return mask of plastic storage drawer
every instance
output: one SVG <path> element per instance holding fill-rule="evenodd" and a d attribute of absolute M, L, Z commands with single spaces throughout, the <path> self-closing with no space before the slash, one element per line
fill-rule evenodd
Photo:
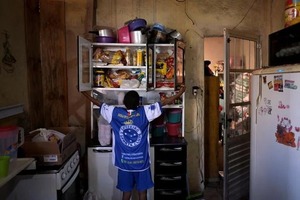
<path fill-rule="evenodd" d="M 172 146 L 166 146 L 156 147 L 155 154 L 156 161 L 157 160 L 185 160 L 186 158 L 186 146 L 179 145 L 176 145 Z"/>
<path fill-rule="evenodd" d="M 155 187 L 158 189 L 178 189 L 185 188 L 186 186 L 186 178 L 185 174 L 183 175 L 159 175 L 155 176 Z"/>
<path fill-rule="evenodd" d="M 186 162 L 180 161 L 167 161 L 157 160 L 155 163 L 155 173 L 158 174 L 181 174 L 186 171 Z"/>
<path fill-rule="evenodd" d="M 182 200 L 186 199 L 187 194 L 186 191 L 186 190 L 175 189 L 177 190 L 156 190 L 155 193 L 155 199 L 162 200 Z"/>

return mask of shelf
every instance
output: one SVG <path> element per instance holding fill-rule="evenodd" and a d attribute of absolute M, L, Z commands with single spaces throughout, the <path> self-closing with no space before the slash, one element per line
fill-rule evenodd
<path fill-rule="evenodd" d="M 105 69 L 103 68 L 112 69 L 126 69 L 130 70 L 135 69 L 146 69 L 146 66 L 132 66 L 116 65 L 101 65 L 103 64 L 96 65 L 99 63 L 95 62 L 94 63 L 93 68 L 98 68 Z"/>
<path fill-rule="evenodd" d="M 139 91 L 146 91 L 146 88 L 114 88 L 98 87 L 93 87 L 94 90 L 100 91 L 104 90 L 113 91 L 128 91 L 132 90 Z"/>
<path fill-rule="evenodd" d="M 31 164 L 33 163 L 35 159 L 33 158 L 18 158 L 10 161 L 9 168 L 9 172 L 7 176 L 2 178 L 0 178 L 0 188 L 8 182 L 13 178 L 20 172 L 25 169 Z"/>
<path fill-rule="evenodd" d="M 0 108 L 0 119 L 6 118 L 12 116 L 22 113 L 23 113 L 24 109 L 23 110 L 23 105 L 21 104 L 16 104 L 18 105 L 9 106 Z"/>
<path fill-rule="evenodd" d="M 122 47 L 144 47 L 142 46 L 146 47 L 146 43 L 142 44 L 132 43 L 99 43 L 93 42 L 93 46 L 106 46 L 111 47 L 109 46 Z"/>
<path fill-rule="evenodd" d="M 161 108 L 183 108 L 182 104 L 176 104 L 172 105 L 166 105 Z M 93 109 L 99 109 L 99 106 L 95 105 L 93 105 Z M 126 107 L 123 105 L 115 105 L 113 106 L 120 107 Z"/>

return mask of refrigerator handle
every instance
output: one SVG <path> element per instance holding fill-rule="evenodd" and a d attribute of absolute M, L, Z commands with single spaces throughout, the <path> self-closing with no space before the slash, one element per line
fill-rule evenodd
<path fill-rule="evenodd" d="M 258 109 L 259 109 L 258 107 L 261 100 L 262 94 L 262 75 L 259 75 L 259 91 L 256 101 L 256 109 L 255 120 L 256 125 L 257 123 Z"/>
<path fill-rule="evenodd" d="M 110 153 L 113 151 L 108 149 L 105 150 L 97 149 L 93 149 L 93 152 L 96 153 Z"/>

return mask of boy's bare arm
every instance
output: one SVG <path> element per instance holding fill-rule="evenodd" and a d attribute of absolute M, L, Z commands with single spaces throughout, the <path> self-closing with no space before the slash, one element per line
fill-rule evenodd
<path fill-rule="evenodd" d="M 166 98 L 161 101 L 162 106 L 169 104 L 173 102 L 178 98 L 184 93 L 186 88 L 185 85 L 182 85 L 180 89 L 176 95 Z"/>
<path fill-rule="evenodd" d="M 100 107 L 101 107 L 102 103 L 100 102 L 98 102 L 100 101 L 94 98 L 90 95 L 90 92 L 86 91 L 83 92 L 81 92 L 86 98 L 96 105 Z"/>

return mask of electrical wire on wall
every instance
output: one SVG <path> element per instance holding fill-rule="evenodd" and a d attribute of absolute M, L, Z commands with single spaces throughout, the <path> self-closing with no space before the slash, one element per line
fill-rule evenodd
<path fill-rule="evenodd" d="M 200 137 L 200 135 L 198 134 L 198 142 L 199 162 L 198 161 L 200 177 L 199 182 L 201 190 L 204 190 L 204 178 L 205 180 L 204 173 L 204 154 L 201 154 L 201 152 L 204 152 L 204 145 L 203 138 L 205 137 Z M 196 100 L 197 100 L 196 105 L 197 109 L 197 120 L 200 122 L 200 113 L 202 113 L 204 112 L 199 109 L 201 109 L 199 105 L 201 104 L 197 102 L 200 102 L 199 96 L 201 96 L 201 97 L 203 96 L 198 94 Z M 200 133 L 201 133 L 201 129 L 200 125 L 198 125 L 197 128 L 197 133 Z M 200 94 L 203 94 L 203 92 L 200 92 Z M 200 90 L 203 90 L 201 87 Z M 200 124 L 202 123 L 198 123 Z"/>
<path fill-rule="evenodd" d="M 196 102 L 196 115 L 194 124 L 196 124 L 196 126 L 189 130 L 187 130 L 184 132 L 194 134 L 192 133 L 196 130 L 197 135 L 196 133 L 197 138 L 196 139 L 198 143 L 197 148 L 198 156 L 199 160 L 198 165 L 200 179 L 199 177 L 199 183 L 201 191 L 204 190 L 204 157 L 202 153 L 200 152 L 204 152 L 204 147 L 203 138 L 200 137 L 201 128 L 200 117 L 201 110 L 200 103 L 198 103 L 201 99 L 199 98 L 203 96 L 201 94 L 204 92 L 200 92 L 200 93 L 195 95 L 194 98 Z M 200 90 L 204 90 L 202 89 L 200 88 Z"/>
<path fill-rule="evenodd" d="M 187 5 L 188 1 L 186 0 L 176 0 L 176 2 L 183 3 L 184 1 L 185 5 L 185 13 L 187 17 L 192 23 L 194 26 L 195 24 L 193 20 L 189 15 L 187 12 Z"/>
<path fill-rule="evenodd" d="M 233 30 L 239 26 L 244 20 L 247 16 L 250 11 L 253 7 L 255 3 L 257 0 L 253 0 L 252 4 L 251 5 L 248 9 L 244 16 L 243 17 L 237 25 L 233 27 L 235 28 L 231 29 Z"/>

